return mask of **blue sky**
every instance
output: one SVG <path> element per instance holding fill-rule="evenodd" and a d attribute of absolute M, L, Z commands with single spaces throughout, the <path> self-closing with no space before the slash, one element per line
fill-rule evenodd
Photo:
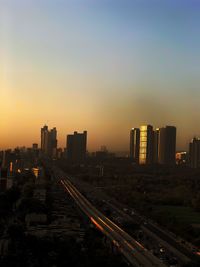
<path fill-rule="evenodd" d="M 83 0 L 31 0 L 0 0 L 0 55 L 2 59 L 0 63 L 1 79 L 0 77 L 1 117 L 7 118 L 2 121 L 1 146 L 15 145 L 23 142 L 27 145 L 39 138 L 38 130 L 42 124 L 48 121 L 51 126 L 57 125 L 60 135 L 60 145 L 64 146 L 65 135 L 74 130 L 88 130 L 90 134 L 89 148 L 94 149 L 101 145 L 105 144 L 113 150 L 126 150 L 128 146 L 128 134 L 130 128 L 145 123 L 151 123 L 156 127 L 174 123 L 178 128 L 178 148 L 185 149 L 189 140 L 195 135 L 200 135 L 199 113 L 200 109 L 198 100 L 200 95 L 199 85 L 200 61 L 199 49 L 200 45 L 200 1 L 186 0 Z M 17 124 L 18 129 L 13 137 L 12 133 Z M 30 129 L 28 137 L 24 133 L 26 128 Z"/>

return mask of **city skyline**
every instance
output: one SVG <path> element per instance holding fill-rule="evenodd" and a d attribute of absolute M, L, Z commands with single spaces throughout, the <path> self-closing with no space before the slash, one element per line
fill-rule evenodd
<path fill-rule="evenodd" d="M 155 125 L 159 127 L 166 125 L 177 125 L 177 150 L 188 150 L 188 144 L 193 137 L 200 135 L 200 128 L 199 119 L 200 107 L 198 101 L 200 94 L 199 62 L 200 58 L 199 50 L 200 40 L 199 34 L 200 22 L 199 14 L 200 2 L 193 0 L 139 1 L 88 1 L 73 0 L 65 1 L 49 1 L 2 0 L 1 4 L 0 55 L 2 59 L 0 63 L 0 70 L 2 74 L 0 78 L 0 149 L 25 145 L 30 147 L 33 142 L 39 143 L 38 128 L 45 123 L 58 127 L 58 147 L 64 147 L 66 134 L 75 131 L 82 131 L 86 129 L 89 133 L 88 150 L 97 150 L 101 145 L 105 145 L 112 151 L 129 151 L 129 131 L 133 127 L 145 124 Z"/>
<path fill-rule="evenodd" d="M 141 127 L 151 126 L 155 134 L 157 130 L 163 129 L 170 127 L 176 128 L 175 126 L 163 125 L 159 127 L 155 126 L 152 126 L 151 125 L 147 123 L 148 124 L 138 125 L 137 127 L 133 127 L 126 133 L 127 137 L 127 147 L 123 150 L 118 150 L 112 149 L 111 145 L 109 143 L 105 144 L 98 143 L 97 146 L 92 149 L 91 148 L 90 143 L 91 145 L 90 138 L 90 132 L 89 134 L 88 143 L 87 147 L 88 147 L 87 151 L 92 152 L 97 151 L 103 147 L 105 146 L 107 148 L 112 152 L 127 152 L 132 159 L 131 153 L 134 153 L 129 151 L 131 151 L 130 141 L 131 143 L 130 135 L 133 130 L 140 130 Z M 73 134 L 78 132 L 77 129 L 74 129 L 70 132 L 64 134 L 64 140 L 59 140 L 59 131 L 56 126 L 49 127 L 49 125 L 45 124 L 43 126 L 39 128 L 42 132 L 43 129 L 47 130 L 47 134 L 53 133 L 54 129 L 56 131 L 56 135 L 55 139 L 57 137 L 56 142 L 55 140 L 57 149 L 61 148 L 64 149 L 66 148 L 66 140 L 67 136 L 73 135 Z M 40 131 L 36 139 L 30 141 L 29 145 L 24 144 L 24 143 L 6 147 L 0 147 L 0 151 L 1 150 L 13 149 L 23 147 L 29 148 L 35 145 L 39 146 L 37 147 L 43 150 L 41 140 L 42 136 Z M 200 135 L 194 135 L 189 141 L 186 145 L 185 149 L 179 149 L 176 144 L 176 152 L 181 151 L 185 151 L 189 152 L 189 143 L 195 138 L 199 138 Z M 88 131 L 84 129 L 79 131 L 86 132 L 88 133 Z M 176 142 L 177 144 L 178 142 L 178 138 Z M 62 144 L 64 145 L 59 145 Z"/>

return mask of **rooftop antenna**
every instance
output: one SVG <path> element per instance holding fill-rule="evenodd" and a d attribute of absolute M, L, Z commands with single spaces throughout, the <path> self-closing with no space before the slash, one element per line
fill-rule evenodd
<path fill-rule="evenodd" d="M 45 124 L 47 126 L 48 126 L 49 120 L 47 120 Z"/>

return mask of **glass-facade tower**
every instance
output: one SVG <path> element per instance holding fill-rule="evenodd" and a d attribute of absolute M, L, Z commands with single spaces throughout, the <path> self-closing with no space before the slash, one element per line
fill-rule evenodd
<path fill-rule="evenodd" d="M 142 164 L 151 164 L 153 161 L 153 127 L 150 125 L 140 126 L 140 144 L 139 159 L 139 163 Z"/>

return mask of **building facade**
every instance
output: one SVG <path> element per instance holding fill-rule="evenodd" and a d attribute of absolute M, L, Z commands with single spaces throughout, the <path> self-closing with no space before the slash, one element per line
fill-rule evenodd
<path fill-rule="evenodd" d="M 175 165 L 176 161 L 176 127 L 172 126 L 167 126 L 162 128 L 158 128 L 154 130 L 151 125 L 144 125 L 139 128 L 133 128 L 130 133 L 130 158 L 134 160 L 135 162 L 139 162 L 139 164 L 154 164 L 171 165 Z"/>
<path fill-rule="evenodd" d="M 152 164 L 153 162 L 153 127 L 150 125 L 145 125 L 140 127 L 140 142 L 139 159 L 139 164 Z"/>
<path fill-rule="evenodd" d="M 41 127 L 41 150 L 43 154 L 51 158 L 56 158 L 57 150 L 57 131 L 55 127 L 49 131 L 48 126 L 45 125 L 42 129 Z"/>
<path fill-rule="evenodd" d="M 171 165 L 175 165 L 176 161 L 176 127 L 172 126 L 166 126 L 165 129 L 165 145 L 164 160 L 164 164 Z"/>
<path fill-rule="evenodd" d="M 130 132 L 130 156 L 131 160 L 137 163 L 139 163 L 139 158 L 140 142 L 140 129 L 138 128 L 132 128 Z"/>
<path fill-rule="evenodd" d="M 49 133 L 48 126 L 45 125 L 42 129 L 41 127 L 41 149 L 42 153 L 47 155 L 48 153 L 48 139 Z"/>
<path fill-rule="evenodd" d="M 193 168 L 199 168 L 200 166 L 200 138 L 193 138 L 190 143 L 189 148 L 189 156 L 190 166 Z"/>
<path fill-rule="evenodd" d="M 67 136 L 67 142 L 66 146 L 67 154 L 67 159 L 72 162 L 79 163 L 83 162 L 84 161 L 86 157 L 87 141 L 87 131 L 85 131 L 82 133 L 74 132 L 74 134 L 68 135 Z"/>

